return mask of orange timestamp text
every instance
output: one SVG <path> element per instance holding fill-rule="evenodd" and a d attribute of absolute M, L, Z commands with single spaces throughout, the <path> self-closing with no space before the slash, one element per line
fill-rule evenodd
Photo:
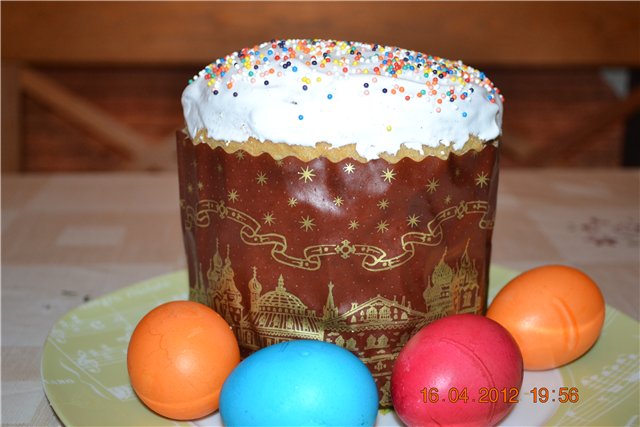
<path fill-rule="evenodd" d="M 477 390 L 476 397 L 470 397 L 468 387 L 459 388 L 453 387 L 443 390 L 433 387 L 426 387 L 420 390 L 423 403 L 436 403 L 440 402 L 461 403 L 499 403 L 514 404 L 520 402 L 520 389 L 514 387 L 508 388 L 482 387 Z M 561 387 L 557 388 L 535 387 L 529 390 L 530 402 L 543 404 L 548 402 L 569 403 L 577 403 L 579 400 L 579 390 L 575 387 Z"/>

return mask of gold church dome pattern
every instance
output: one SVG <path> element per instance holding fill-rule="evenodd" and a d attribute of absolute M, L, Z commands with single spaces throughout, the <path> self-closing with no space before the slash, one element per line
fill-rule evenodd
<path fill-rule="evenodd" d="M 260 308 L 269 311 L 277 311 L 289 313 L 295 313 L 301 315 L 305 315 L 308 307 L 296 296 L 287 291 L 284 285 L 284 280 L 282 275 L 280 275 L 276 289 L 266 293 L 257 301 Z"/>
<path fill-rule="evenodd" d="M 266 293 L 258 298 L 259 290 L 251 291 L 256 297 L 251 308 L 251 323 L 273 343 L 286 339 L 321 339 L 321 334 L 316 315 L 297 297 L 286 290 L 283 278 L 280 274 L 275 290 Z"/>
<path fill-rule="evenodd" d="M 330 342 L 343 347 L 358 356 L 372 370 L 372 374 L 383 390 L 382 402 L 386 405 L 391 404 L 388 386 L 394 359 L 408 339 L 426 324 L 453 312 L 477 312 L 481 309 L 479 296 L 478 273 L 475 260 L 471 258 L 467 247 L 462 255 L 451 261 L 451 265 L 446 262 L 447 250 L 446 246 L 438 263 L 427 277 L 423 290 L 424 307 L 414 307 L 405 295 L 377 295 L 362 301 L 350 301 L 351 307 L 336 304 L 334 292 L 338 287 L 331 280 L 327 283 L 325 304 L 321 307 L 311 309 L 295 293 L 295 286 L 291 286 L 292 292 L 286 288 L 284 276 L 280 273 L 274 287 L 273 279 L 258 280 L 258 269 L 254 266 L 249 274 L 236 274 L 228 244 L 225 258 L 221 257 L 216 240 L 215 254 L 207 262 L 209 269 L 206 279 L 203 274 L 203 266 L 199 265 L 197 273 L 198 282 L 191 290 L 192 297 L 208 303 L 227 321 L 238 338 L 239 345 L 243 351 L 254 351 L 266 346 L 295 339 L 309 339 Z"/>
<path fill-rule="evenodd" d="M 463 254 L 460 260 L 460 265 L 459 270 L 464 273 L 467 278 L 467 282 L 477 282 L 477 277 L 478 273 L 474 263 L 471 259 L 468 253 L 469 240 L 468 240 Z"/>
<path fill-rule="evenodd" d="M 259 294 L 262 290 L 262 286 L 258 280 L 257 277 L 257 271 L 256 267 L 252 267 L 253 272 L 253 276 L 248 283 L 248 287 L 250 292 L 257 293 Z"/>
<path fill-rule="evenodd" d="M 221 268 L 223 264 L 223 261 L 219 251 L 219 241 L 220 240 L 216 239 L 216 250 L 212 258 L 212 261 L 213 265 Z"/>
<path fill-rule="evenodd" d="M 447 252 L 446 248 L 440 260 L 434 269 L 431 277 L 431 281 L 434 286 L 441 286 L 447 284 L 451 282 L 454 276 L 454 272 L 452 268 L 444 261 Z"/>

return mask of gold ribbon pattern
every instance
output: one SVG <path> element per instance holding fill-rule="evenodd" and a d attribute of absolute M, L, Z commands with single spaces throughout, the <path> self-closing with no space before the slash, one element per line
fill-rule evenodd
<path fill-rule="evenodd" d="M 401 245 L 402 253 L 390 258 L 386 251 L 376 246 L 364 244 L 355 244 L 345 239 L 335 244 L 312 245 L 304 249 L 302 258 L 287 254 L 288 246 L 286 236 L 274 233 L 260 233 L 261 223 L 245 212 L 225 205 L 224 200 L 205 199 L 198 202 L 195 208 L 191 206 L 185 206 L 185 229 L 190 232 L 194 227 L 203 228 L 210 226 L 212 215 L 218 216 L 221 220 L 228 219 L 241 225 L 240 235 L 243 242 L 253 246 L 271 245 L 271 257 L 279 263 L 295 268 L 312 271 L 320 270 L 323 257 L 338 256 L 346 259 L 352 256 L 363 257 L 361 264 L 364 269 L 372 272 L 390 270 L 403 265 L 415 256 L 416 246 L 436 246 L 441 243 L 443 236 L 442 223 L 454 219 L 461 219 L 468 215 L 475 214 L 481 215 L 478 225 L 480 229 L 493 229 L 493 221 L 489 201 L 461 201 L 458 205 L 449 207 L 439 212 L 426 226 L 426 232 L 408 232 L 401 236 Z"/>

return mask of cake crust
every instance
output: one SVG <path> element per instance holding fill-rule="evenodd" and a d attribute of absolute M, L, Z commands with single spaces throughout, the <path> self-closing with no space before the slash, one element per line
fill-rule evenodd
<path fill-rule="evenodd" d="M 316 158 L 324 157 L 333 162 L 339 162 L 346 159 L 352 159 L 360 163 L 366 163 L 367 159 L 360 155 L 357 151 L 356 144 L 352 144 L 335 147 L 326 142 L 318 142 L 313 146 L 279 143 L 268 140 L 262 141 L 252 137 L 243 142 L 217 140 L 208 136 L 207 130 L 202 129 L 191 142 L 195 144 L 202 143 L 214 148 L 220 147 L 228 153 L 234 153 L 241 149 L 254 156 L 266 153 L 277 160 L 292 156 L 304 161 L 309 161 Z M 436 157 L 444 160 L 451 154 L 462 155 L 471 150 L 478 151 L 482 150 L 485 145 L 499 145 L 499 140 L 484 141 L 474 135 L 470 135 L 466 143 L 461 148 L 457 148 L 443 144 L 433 147 L 423 145 L 421 150 L 410 148 L 403 144 L 395 153 L 380 152 L 378 157 L 394 164 L 404 158 L 409 158 L 415 161 L 420 161 L 428 157 Z"/>

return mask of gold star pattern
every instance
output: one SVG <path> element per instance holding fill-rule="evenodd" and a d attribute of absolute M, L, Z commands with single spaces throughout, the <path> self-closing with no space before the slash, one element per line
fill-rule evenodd
<path fill-rule="evenodd" d="M 418 216 L 414 214 L 412 215 L 410 215 L 407 219 L 407 225 L 411 227 L 412 228 L 417 227 L 420 221 Z"/>
<path fill-rule="evenodd" d="M 430 193 L 434 193 L 439 185 L 439 180 L 433 178 L 429 180 L 427 184 L 427 191 Z"/>
<path fill-rule="evenodd" d="M 475 184 L 481 188 L 488 185 L 489 179 L 488 175 L 484 172 L 480 172 L 475 179 Z"/>
<path fill-rule="evenodd" d="M 452 199 L 453 198 L 449 195 L 447 195 L 444 200 L 445 204 L 448 205 L 451 203 Z"/>
<path fill-rule="evenodd" d="M 234 189 L 233 189 L 228 192 L 228 200 L 231 202 L 235 202 L 239 199 L 239 195 L 237 191 Z"/>
<path fill-rule="evenodd" d="M 300 175 L 299 181 L 300 180 L 304 180 L 305 183 L 311 181 L 313 181 L 313 177 L 315 176 L 314 170 L 308 167 L 304 167 L 306 168 L 301 168 L 301 171 L 297 173 Z"/>
<path fill-rule="evenodd" d="M 359 228 L 359 222 L 356 220 L 351 220 L 349 224 L 349 228 L 350 230 L 354 230 L 358 228 Z"/>
<path fill-rule="evenodd" d="M 343 168 L 343 169 L 347 174 L 351 174 L 354 173 L 355 169 L 355 166 L 351 163 L 347 163 Z"/>
<path fill-rule="evenodd" d="M 305 231 L 313 230 L 315 226 L 314 219 L 313 219 L 308 216 L 304 217 L 302 217 L 300 222 L 299 220 L 301 227 L 299 227 Z"/>
<path fill-rule="evenodd" d="M 336 196 L 333 200 L 334 205 L 339 207 L 343 205 L 344 201 L 341 196 Z"/>
<path fill-rule="evenodd" d="M 376 229 L 377 231 L 381 233 L 388 231 L 388 225 L 387 221 L 381 221 L 377 224 Z"/>
<path fill-rule="evenodd" d="M 221 173 L 223 170 L 223 168 L 221 164 L 218 164 L 216 168 L 219 173 Z"/>
<path fill-rule="evenodd" d="M 263 216 L 263 220 L 265 224 L 271 225 L 275 222 L 275 218 L 272 211 Z"/>
<path fill-rule="evenodd" d="M 187 186 L 187 190 L 189 193 L 193 193 L 194 189 L 192 185 L 193 184 L 188 184 Z"/>
<path fill-rule="evenodd" d="M 237 159 L 240 160 L 244 159 L 244 151 L 238 150 L 235 154 Z"/>
<path fill-rule="evenodd" d="M 292 197 L 290 197 L 287 203 L 289 207 L 295 207 L 297 205 L 298 201 L 296 198 Z"/>
<path fill-rule="evenodd" d="M 388 168 L 382 173 L 381 178 L 382 176 L 383 180 L 388 182 L 391 183 L 394 178 L 395 180 L 395 176 L 396 172 L 395 173 L 393 169 Z"/>
<path fill-rule="evenodd" d="M 378 208 L 383 210 L 387 209 L 389 206 L 389 201 L 386 199 L 381 199 L 377 204 Z"/>
<path fill-rule="evenodd" d="M 266 184 L 268 179 L 265 173 L 264 172 L 260 172 L 255 178 L 257 183 L 262 186 Z"/>
<path fill-rule="evenodd" d="M 455 171 L 455 176 L 457 177 L 459 176 L 461 172 L 459 168 L 456 168 Z"/>
<path fill-rule="evenodd" d="M 204 188 L 204 184 L 203 183 L 199 181 L 197 184 L 199 190 L 202 190 Z"/>
<path fill-rule="evenodd" d="M 282 167 L 284 163 L 282 159 L 276 161 L 277 166 Z"/>

